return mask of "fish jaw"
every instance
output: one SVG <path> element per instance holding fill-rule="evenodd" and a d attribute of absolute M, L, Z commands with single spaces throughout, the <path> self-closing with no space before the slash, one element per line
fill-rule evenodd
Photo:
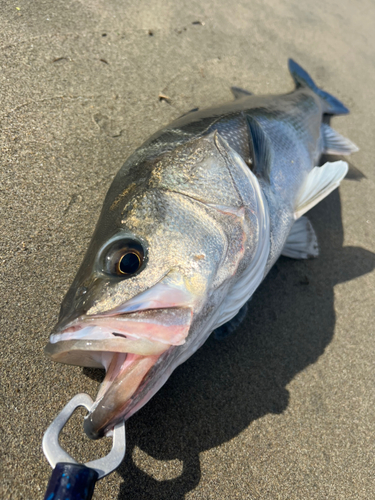
<path fill-rule="evenodd" d="M 146 356 L 141 356 L 134 354 L 126 354 L 118 353 L 113 356 L 111 363 L 108 368 L 106 376 L 102 383 L 94 405 L 85 419 L 84 425 L 84 429 L 87 436 L 92 439 L 99 439 L 109 432 L 119 420 L 128 418 L 133 412 L 129 414 L 132 404 L 135 399 L 139 400 L 139 392 L 144 402 L 142 405 L 149 400 L 156 391 L 152 390 L 152 386 L 155 379 L 146 376 L 156 364 L 161 354 Z"/>
<path fill-rule="evenodd" d="M 85 422 L 85 431 L 90 438 L 95 439 L 102 437 L 120 420 L 128 417 L 137 410 L 130 411 L 136 403 L 139 408 L 139 402 L 143 400 L 144 404 L 161 387 L 169 375 L 163 378 L 163 366 L 158 366 L 156 378 L 148 376 L 151 369 L 157 365 L 160 358 L 168 359 L 175 350 L 186 342 L 193 316 L 193 307 L 173 307 L 164 309 L 144 310 L 122 314 L 109 314 L 93 316 L 84 315 L 73 321 L 64 328 L 51 335 L 50 340 L 44 351 L 53 361 L 82 366 L 105 368 L 106 374 L 100 388 L 95 402 Z M 160 376 L 163 382 L 159 381 Z"/>

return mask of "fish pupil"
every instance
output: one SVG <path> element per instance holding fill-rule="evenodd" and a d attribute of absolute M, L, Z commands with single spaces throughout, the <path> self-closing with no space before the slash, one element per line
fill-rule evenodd
<path fill-rule="evenodd" d="M 136 272 L 139 268 L 141 264 L 141 262 L 140 258 L 138 254 L 134 252 L 126 252 L 121 258 L 118 264 L 118 268 L 119 274 L 132 274 Z"/>

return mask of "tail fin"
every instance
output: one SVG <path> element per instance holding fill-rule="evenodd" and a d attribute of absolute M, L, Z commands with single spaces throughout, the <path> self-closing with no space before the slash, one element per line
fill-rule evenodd
<path fill-rule="evenodd" d="M 301 87 L 308 87 L 316 93 L 323 100 L 324 104 L 324 113 L 329 114 L 335 115 L 346 114 L 350 111 L 337 99 L 328 93 L 318 88 L 312 79 L 304 69 L 291 59 L 289 59 L 288 64 L 289 70 L 296 84 L 297 89 Z"/>

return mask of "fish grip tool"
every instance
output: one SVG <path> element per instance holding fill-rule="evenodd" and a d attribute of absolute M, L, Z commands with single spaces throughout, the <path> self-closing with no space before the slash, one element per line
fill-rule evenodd
<path fill-rule="evenodd" d="M 50 425 L 43 436 L 42 447 L 44 453 L 53 470 L 45 495 L 44 500 L 91 500 L 96 482 L 115 470 L 121 463 L 125 455 L 126 446 L 125 433 L 125 421 L 120 422 L 114 427 L 112 448 L 110 452 L 102 458 L 81 465 L 65 451 L 59 443 L 59 435 L 77 407 L 83 406 L 89 411 L 93 404 L 91 397 L 81 392 L 70 400 Z"/>

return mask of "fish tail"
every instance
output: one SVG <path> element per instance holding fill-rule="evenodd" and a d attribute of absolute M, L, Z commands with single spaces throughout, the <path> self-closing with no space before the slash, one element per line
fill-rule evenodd
<path fill-rule="evenodd" d="M 314 91 L 322 100 L 324 105 L 324 113 L 334 115 L 338 115 L 350 113 L 349 112 L 348 108 L 342 104 L 339 100 L 328 93 L 319 88 L 312 79 L 306 71 L 294 61 L 289 58 L 288 63 L 289 70 L 295 82 L 297 89 L 301 87 L 307 87 Z"/>

